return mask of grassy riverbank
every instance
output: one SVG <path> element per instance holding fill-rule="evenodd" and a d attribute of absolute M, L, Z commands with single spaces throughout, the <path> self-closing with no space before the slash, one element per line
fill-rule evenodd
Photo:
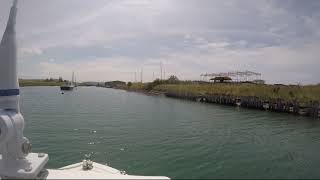
<path fill-rule="evenodd" d="M 21 87 L 30 86 L 60 86 L 64 84 L 66 82 L 62 82 L 58 80 L 52 79 L 51 80 L 45 79 L 19 79 L 19 84 Z"/>
<path fill-rule="evenodd" d="M 301 103 L 305 103 L 311 101 L 320 101 L 320 86 L 286 86 L 264 85 L 249 84 L 229 85 L 224 84 L 202 85 L 171 85 L 165 84 L 167 85 L 160 85 L 153 88 L 158 91 L 178 93 L 186 93 L 196 95 L 211 95 L 216 94 L 236 96 L 242 96 L 257 97 L 263 99 L 282 99 L 286 101 L 297 101 Z"/>
<path fill-rule="evenodd" d="M 134 83 L 129 87 L 127 87 L 128 90 L 137 91 L 158 91 L 166 93 L 184 94 L 188 94 L 193 96 L 210 95 L 223 95 L 238 96 L 257 97 L 261 99 L 282 99 L 286 101 L 296 101 L 300 103 L 304 103 L 312 101 L 320 101 L 320 85 L 298 86 L 271 85 L 245 84 L 218 84 L 220 83 L 212 84 L 189 83 L 169 84 L 162 84 L 138 83 Z"/>

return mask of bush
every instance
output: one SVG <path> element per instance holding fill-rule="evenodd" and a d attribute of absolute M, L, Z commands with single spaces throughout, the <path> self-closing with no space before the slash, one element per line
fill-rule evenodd
<path fill-rule="evenodd" d="M 168 84 L 178 84 L 179 83 L 179 79 L 174 75 L 172 75 L 168 78 L 167 82 L 168 80 Z"/>

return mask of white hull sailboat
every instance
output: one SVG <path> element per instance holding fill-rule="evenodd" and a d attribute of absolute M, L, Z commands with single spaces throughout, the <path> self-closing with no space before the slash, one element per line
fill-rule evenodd
<path fill-rule="evenodd" d="M 75 88 L 74 81 L 74 73 L 72 73 L 72 81 L 68 84 L 61 86 L 60 87 L 61 90 L 64 91 L 71 91 Z"/>
<path fill-rule="evenodd" d="M 23 135 L 24 123 L 24 119 L 20 111 L 19 103 L 20 93 L 17 75 L 17 55 L 15 27 L 17 8 L 17 0 L 14 0 L 7 26 L 0 45 L 0 179 L 168 179 L 170 178 L 159 176 L 138 176 L 128 175 L 123 171 L 118 170 L 108 166 L 93 162 L 88 159 L 81 162 L 58 169 L 45 169 L 45 166 L 49 159 L 48 155 L 44 153 L 31 153 L 31 142 Z"/>

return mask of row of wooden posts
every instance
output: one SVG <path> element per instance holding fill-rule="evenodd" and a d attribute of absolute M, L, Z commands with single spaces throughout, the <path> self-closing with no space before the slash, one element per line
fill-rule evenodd
<path fill-rule="evenodd" d="M 168 97 L 183 99 L 194 101 L 209 103 L 221 104 L 225 105 L 236 106 L 255 109 L 266 110 L 277 112 L 281 112 L 288 113 L 305 116 L 320 118 L 320 105 L 319 101 L 311 101 L 302 105 L 298 102 L 294 101 L 286 101 L 282 99 L 264 99 L 257 97 L 243 96 L 221 95 L 217 94 L 207 95 L 197 95 L 185 93 L 182 94 L 178 93 L 168 92 L 164 94 Z"/>

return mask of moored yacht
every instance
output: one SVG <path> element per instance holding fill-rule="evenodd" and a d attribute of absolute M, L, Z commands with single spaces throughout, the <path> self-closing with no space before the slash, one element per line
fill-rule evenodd
<path fill-rule="evenodd" d="M 72 91 L 73 90 L 75 86 L 71 84 L 67 84 L 67 85 L 60 86 L 60 89 L 63 91 Z"/>
<path fill-rule="evenodd" d="M 74 73 L 72 73 L 72 81 L 67 84 L 60 86 L 60 89 L 63 91 L 71 91 L 75 88 L 74 81 Z"/>

